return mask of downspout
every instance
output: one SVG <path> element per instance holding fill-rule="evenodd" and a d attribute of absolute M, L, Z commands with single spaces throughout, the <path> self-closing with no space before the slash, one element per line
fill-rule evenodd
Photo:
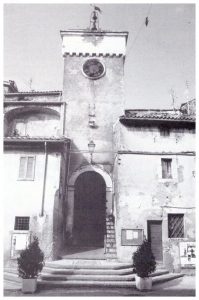
<path fill-rule="evenodd" d="M 44 170 L 43 185 L 42 199 L 41 210 L 40 216 L 43 217 L 44 215 L 44 211 L 45 195 L 46 185 L 47 169 L 48 158 L 47 149 L 47 142 L 45 142 L 45 161 Z"/>
<path fill-rule="evenodd" d="M 65 136 L 65 131 L 66 117 L 66 102 L 64 102 L 63 107 L 64 105 L 63 110 L 64 110 L 63 115 L 63 124 L 62 127 L 63 125 L 62 129 L 63 127 L 62 132 L 63 136 Z"/>

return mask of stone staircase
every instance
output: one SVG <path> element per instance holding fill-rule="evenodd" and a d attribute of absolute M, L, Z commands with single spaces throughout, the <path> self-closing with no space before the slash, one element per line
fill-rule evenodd
<path fill-rule="evenodd" d="M 47 262 L 40 275 L 38 279 L 38 284 L 41 288 L 74 287 L 108 287 L 112 288 L 117 287 L 124 287 L 131 288 L 135 287 L 135 274 L 133 274 L 133 269 L 131 263 L 125 263 L 109 261 L 99 260 L 95 261 L 89 260 L 57 260 L 59 261 Z M 151 275 L 153 280 L 153 284 L 160 283 L 181 277 L 184 275 L 182 274 L 170 273 L 166 270 L 161 268 Z M 7 282 L 11 282 L 20 283 L 21 279 L 18 277 L 16 269 L 5 269 L 4 274 L 4 278 Z"/>
<path fill-rule="evenodd" d="M 106 219 L 106 232 L 105 249 L 105 254 L 106 258 L 112 259 L 116 259 L 117 258 L 116 243 L 115 230 L 115 226 L 114 217 L 112 216 L 107 216 Z"/>

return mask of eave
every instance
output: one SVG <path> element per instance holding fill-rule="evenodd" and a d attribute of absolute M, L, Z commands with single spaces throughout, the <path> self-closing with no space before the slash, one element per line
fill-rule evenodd
<path fill-rule="evenodd" d="M 130 118 L 126 117 L 122 116 L 124 117 L 120 117 L 120 121 L 123 125 L 130 126 L 154 126 L 154 125 L 158 126 L 165 125 L 169 127 L 176 127 L 195 128 L 195 119 L 175 119 L 151 118 Z"/>
<path fill-rule="evenodd" d="M 18 150 L 16 149 L 24 150 L 22 149 L 37 150 L 35 149 L 43 150 L 46 146 L 48 150 L 61 152 L 65 146 L 69 145 L 71 140 L 65 137 L 58 138 L 54 137 L 5 137 L 4 140 L 4 150 Z"/>

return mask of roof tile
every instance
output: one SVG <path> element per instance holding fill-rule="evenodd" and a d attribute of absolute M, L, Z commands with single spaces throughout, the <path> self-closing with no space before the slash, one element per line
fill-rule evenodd
<path fill-rule="evenodd" d="M 195 121 L 195 117 L 190 115 L 183 114 L 179 111 L 170 112 L 160 111 L 159 110 L 155 111 L 148 110 L 138 111 L 130 110 L 126 110 L 125 113 L 125 115 L 120 118 L 123 119 L 146 119 L 157 120 L 180 121 Z"/>

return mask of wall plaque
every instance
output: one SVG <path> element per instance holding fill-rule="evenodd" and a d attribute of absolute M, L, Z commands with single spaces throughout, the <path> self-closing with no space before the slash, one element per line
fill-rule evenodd
<path fill-rule="evenodd" d="M 182 266 L 191 265 L 195 265 L 196 263 L 196 247 L 195 242 L 180 242 L 180 256 L 181 264 Z"/>
<path fill-rule="evenodd" d="M 136 245 L 141 245 L 143 240 L 143 229 L 122 229 L 121 232 L 121 245 L 124 246 L 132 245 L 132 246 Z"/>

